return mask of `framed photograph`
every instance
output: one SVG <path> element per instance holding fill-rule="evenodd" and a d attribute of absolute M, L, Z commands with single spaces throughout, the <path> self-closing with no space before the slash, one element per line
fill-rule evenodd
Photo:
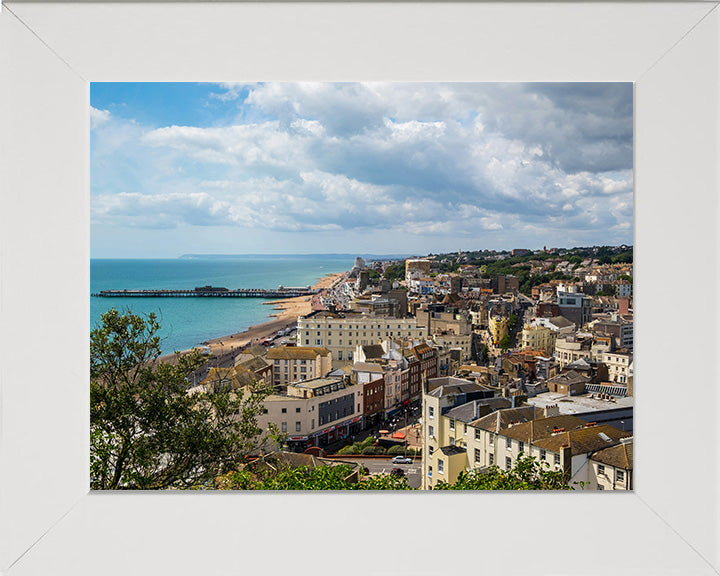
<path fill-rule="evenodd" d="M 314 574 L 323 567 L 358 574 L 434 574 L 476 569 L 512 574 L 715 574 L 720 568 L 718 553 L 717 378 L 712 360 L 718 351 L 713 296 L 717 291 L 718 90 L 720 17 L 714 3 L 603 4 L 425 3 L 39 3 L 4 2 L 0 16 L 0 319 L 3 355 L 0 364 L 0 572 L 4 574 L 223 574 L 250 570 L 273 574 Z M 360 81 L 435 82 L 634 82 L 635 431 L 634 491 L 627 493 L 502 493 L 410 494 L 138 492 L 89 493 L 89 479 L 90 109 L 90 82 Z M 687 307 L 689 294 L 705 306 Z"/>

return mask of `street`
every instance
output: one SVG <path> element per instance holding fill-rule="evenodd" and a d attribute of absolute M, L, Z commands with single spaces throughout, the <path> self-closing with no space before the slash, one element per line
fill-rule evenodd
<path fill-rule="evenodd" d="M 399 468 L 404 471 L 410 487 L 417 489 L 421 486 L 421 460 L 420 456 L 413 458 L 413 464 L 393 464 L 390 456 L 386 458 L 366 459 L 353 458 L 352 461 L 366 467 L 370 474 L 389 474 L 393 468 Z"/>

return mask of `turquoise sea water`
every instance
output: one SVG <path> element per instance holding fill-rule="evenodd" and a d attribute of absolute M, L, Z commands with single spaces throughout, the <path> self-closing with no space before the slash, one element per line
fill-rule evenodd
<path fill-rule="evenodd" d="M 245 288 L 276 288 L 280 285 L 289 286 L 311 285 L 326 274 L 351 270 L 355 257 L 343 255 L 299 256 L 243 256 L 223 258 L 163 259 L 91 259 L 91 293 L 113 289 L 188 289 L 208 285 L 230 289 Z M 208 339 L 236 333 L 268 320 L 268 315 L 274 311 L 271 306 L 263 305 L 264 299 L 248 298 L 109 298 L 91 297 L 91 330 L 99 323 L 102 314 L 111 308 L 141 314 L 156 313 L 161 320 L 162 352 L 168 353 L 193 347 Z"/>

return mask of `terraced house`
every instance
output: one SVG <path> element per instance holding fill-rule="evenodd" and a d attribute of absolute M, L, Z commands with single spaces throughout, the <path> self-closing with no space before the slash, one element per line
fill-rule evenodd
<path fill-rule="evenodd" d="M 478 397 L 478 384 L 451 377 L 428 383 L 423 395 L 423 489 L 430 489 L 440 482 L 454 483 L 461 471 L 477 468 L 483 469 L 494 465 L 506 471 L 514 467 L 520 454 L 533 456 L 552 469 L 563 470 L 573 485 L 584 483 L 584 489 L 629 489 L 631 485 L 632 463 L 632 435 L 607 424 L 599 425 L 571 415 L 560 415 L 557 404 L 548 405 L 543 408 L 532 406 L 509 406 L 514 400 L 504 398 Z M 610 484 L 608 473 L 619 479 Z M 606 476 L 601 476 L 598 470 L 604 471 Z"/>

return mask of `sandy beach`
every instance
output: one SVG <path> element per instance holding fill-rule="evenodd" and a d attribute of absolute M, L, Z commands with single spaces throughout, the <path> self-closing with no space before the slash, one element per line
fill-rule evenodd
<path fill-rule="evenodd" d="M 307 296 L 265 302 L 264 304 L 272 307 L 276 312 L 268 314 L 272 319 L 267 322 L 253 326 L 242 332 L 213 339 L 207 341 L 206 345 L 210 346 L 211 353 L 217 357 L 239 349 L 252 342 L 259 342 L 278 331 L 296 324 L 298 317 L 308 314 L 312 311 L 312 297 Z M 312 289 L 327 289 L 344 277 L 345 273 L 333 273 L 325 276 L 314 285 Z"/>

